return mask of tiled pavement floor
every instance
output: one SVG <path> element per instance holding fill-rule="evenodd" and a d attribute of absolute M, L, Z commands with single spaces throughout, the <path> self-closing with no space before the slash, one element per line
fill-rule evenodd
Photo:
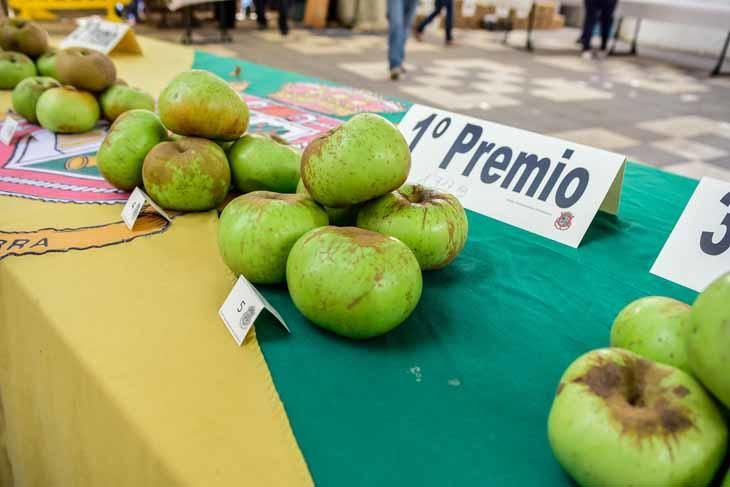
<path fill-rule="evenodd" d="M 274 29 L 275 23 L 270 19 L 271 30 L 258 32 L 253 21 L 240 21 L 232 44 L 204 45 L 201 49 L 322 78 L 385 95 L 402 98 L 622 153 L 635 160 L 693 177 L 708 175 L 730 180 L 730 78 L 712 78 L 708 75 L 715 59 L 640 48 L 639 57 L 612 57 L 601 60 L 581 60 L 574 42 L 578 32 L 572 29 L 536 33 L 536 52 L 530 53 L 516 47 L 524 44 L 524 32 L 512 32 L 509 46 L 502 45 L 503 34 L 483 31 L 455 31 L 456 46 L 446 47 L 443 43 L 443 33 L 434 26 L 427 30 L 423 43 L 410 39 L 407 46 L 407 77 L 397 82 L 390 81 L 387 75 L 385 35 L 381 34 L 360 34 L 341 29 L 314 31 L 296 28 L 285 39 Z M 180 38 L 180 30 L 137 26 L 141 33 L 175 41 Z M 202 32 L 212 34 L 212 27 L 206 27 Z"/>

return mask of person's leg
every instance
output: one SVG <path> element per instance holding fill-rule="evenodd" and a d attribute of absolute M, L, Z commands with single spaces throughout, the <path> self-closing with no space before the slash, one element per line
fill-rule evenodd
<path fill-rule="evenodd" d="M 391 70 L 399 68 L 402 65 L 405 36 L 404 27 L 404 11 L 403 4 L 404 0 L 387 0 L 387 15 L 389 27 L 388 36 L 388 55 L 389 67 Z"/>
<path fill-rule="evenodd" d="M 418 4 L 418 0 L 403 0 L 403 17 L 404 25 L 403 23 L 404 33 L 404 48 L 405 46 L 405 42 L 412 27 L 414 22 L 415 17 Z"/>
<path fill-rule="evenodd" d="M 265 28 L 267 25 L 265 10 L 266 9 L 265 0 L 254 0 L 255 11 L 257 18 L 257 23 L 260 28 Z"/>
<path fill-rule="evenodd" d="M 446 9 L 445 29 L 446 33 L 446 42 L 450 44 L 453 39 L 452 35 L 453 23 L 453 8 L 454 10 L 453 0 L 444 0 L 444 5 Z"/>
<path fill-rule="evenodd" d="M 405 57 L 405 48 L 407 39 L 413 25 L 419 0 L 403 0 L 403 33 L 401 49 L 401 62 L 400 69 L 403 74 L 405 71 L 402 66 L 403 61 Z"/>
<path fill-rule="evenodd" d="M 282 35 L 288 35 L 289 29 L 288 22 L 288 18 L 289 0 L 279 0 L 279 14 L 278 23 L 280 31 Z"/>
<path fill-rule="evenodd" d="M 420 24 L 416 28 L 416 32 L 423 32 L 427 25 L 431 23 L 441 12 L 444 7 L 443 0 L 436 0 L 433 7 L 433 11 L 429 15 L 429 16 L 422 20 Z"/>
<path fill-rule="evenodd" d="M 600 17 L 601 39 L 601 50 L 603 51 L 607 50 L 609 40 L 614 19 L 614 12 L 617 4 L 617 0 L 602 0 Z"/>
<path fill-rule="evenodd" d="M 596 22 L 597 10 L 597 0 L 585 0 L 585 13 L 583 29 L 581 41 L 584 52 L 590 50 L 590 47 L 593 30 Z"/>
<path fill-rule="evenodd" d="M 427 25 L 431 23 L 440 13 L 443 7 L 442 0 L 436 0 L 435 4 L 434 9 L 431 14 L 430 14 L 417 26 L 416 31 L 422 33 Z"/>

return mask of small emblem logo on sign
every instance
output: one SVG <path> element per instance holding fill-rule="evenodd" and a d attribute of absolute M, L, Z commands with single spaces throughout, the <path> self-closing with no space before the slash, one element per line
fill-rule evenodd
<path fill-rule="evenodd" d="M 241 346 L 250 329 L 261 312 L 265 310 L 269 313 L 289 332 L 288 327 L 281 316 L 276 310 L 243 276 L 239 276 L 233 288 L 219 310 L 219 314 L 238 345 Z"/>
<path fill-rule="evenodd" d="M 239 322 L 242 328 L 248 328 L 251 324 L 256 316 L 256 310 L 254 306 L 249 306 L 246 310 L 242 315 Z"/>
<path fill-rule="evenodd" d="M 574 216 L 570 211 L 564 211 L 566 212 L 561 212 L 560 216 L 556 219 L 554 225 L 556 229 L 563 231 L 567 230 L 571 227 Z"/>

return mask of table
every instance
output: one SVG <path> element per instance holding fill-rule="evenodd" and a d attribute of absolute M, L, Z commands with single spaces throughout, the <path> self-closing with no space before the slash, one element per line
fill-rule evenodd
<path fill-rule="evenodd" d="M 716 66 L 711 73 L 713 76 L 723 74 L 722 69 L 730 44 L 730 32 L 728 28 L 730 24 L 730 7 L 712 3 L 694 1 L 689 3 L 681 0 L 619 0 L 616 15 L 619 20 L 609 52 L 611 54 L 637 54 L 638 35 L 640 30 L 642 20 L 650 20 L 720 29 L 728 32 L 724 45 L 720 52 Z M 620 53 L 615 49 L 616 43 L 620 36 L 621 27 L 625 18 L 637 18 L 629 52 Z M 527 34 L 525 47 L 529 52 L 534 50 L 533 38 L 536 0 L 532 0 L 528 16 Z M 506 31 L 503 42 L 507 43 L 510 31 Z M 575 0 L 571 0 L 562 3 L 575 6 Z"/>
<path fill-rule="evenodd" d="M 711 74 L 716 75 L 721 74 L 730 43 L 730 6 L 714 3 L 694 1 L 690 2 L 675 0 L 621 0 L 618 5 L 617 14 L 619 20 L 610 52 L 614 54 L 616 42 L 620 35 L 621 26 L 625 18 L 636 18 L 636 25 L 628 54 L 636 54 L 638 38 L 642 20 L 654 20 L 664 22 L 713 28 L 728 32 L 727 36 L 716 65 Z"/>
<path fill-rule="evenodd" d="M 528 17 L 526 33 L 525 49 L 528 51 L 534 51 L 533 34 L 535 27 L 535 14 L 538 2 L 537 0 L 500 0 L 496 3 L 498 7 L 525 9 L 528 11 Z M 556 11 L 559 11 L 561 4 L 570 5 L 575 5 L 577 0 L 563 0 L 560 2 L 555 2 Z M 511 28 L 506 30 L 503 40 L 503 44 L 508 44 L 509 35 L 512 30 Z"/>
<path fill-rule="evenodd" d="M 560 374 L 580 353 L 607 345 L 612 318 L 629 301 L 649 294 L 668 295 L 691 303 L 696 293 L 647 273 L 697 182 L 637 164 L 628 164 L 620 216 L 598 215 L 579 249 L 568 248 L 469 211 L 470 237 L 463 254 L 447 269 L 425 274 L 422 302 L 404 325 L 384 337 L 364 342 L 343 340 L 309 325 L 293 307 L 283 287 L 260 287 L 287 321 L 292 335 L 264 318 L 239 349 L 216 313 L 235 279 L 220 260 L 216 246 L 216 211 L 177 216 L 171 225 L 149 214 L 132 235 L 119 226 L 120 204 L 56 203 L 0 195 L 0 229 L 4 240 L 28 239 L 8 257 L 8 241 L 0 247 L 0 392 L 4 421 L 0 421 L 0 478 L 11 470 L 19 486 L 167 485 L 425 485 L 571 485 L 550 452 L 546 436 L 547 415 Z M 346 118 L 351 99 L 398 121 L 408 104 L 259 65 L 197 52 L 192 65 L 231 79 L 239 66 L 252 112 L 264 113 L 253 126 L 260 130 L 280 116 L 303 121 L 300 135 Z M 173 76 L 149 58 L 137 62 L 164 78 Z M 321 110 L 305 117 L 291 102 Z M 33 248 L 44 234 L 51 252 Z M 189 56 L 187 48 L 168 46 L 172 51 Z M 93 177 L 94 168 L 85 168 L 84 177 Z"/>
<path fill-rule="evenodd" d="M 17 16 L 28 19 L 37 20 L 53 20 L 59 17 L 50 11 L 54 10 L 77 11 L 76 12 L 105 10 L 106 14 L 106 20 L 113 21 L 119 21 L 119 17 L 116 13 L 116 6 L 120 3 L 124 5 L 128 4 L 130 0 L 122 0 L 118 2 L 114 0 L 9 0 L 10 7 L 14 9 Z M 6 0 L 3 0 L 3 8 L 6 4 Z"/>
<path fill-rule="evenodd" d="M 229 43 L 233 40 L 222 20 L 219 20 L 220 33 L 218 37 L 207 37 L 197 40 L 193 38 L 193 8 L 198 5 L 213 3 L 219 4 L 225 2 L 234 1 L 232 0 L 171 0 L 167 7 L 171 11 L 176 11 L 183 8 L 183 22 L 185 31 L 181 39 L 182 44 L 200 44 L 220 42 L 223 43 Z M 216 8 L 221 8 L 217 4 Z M 222 7 L 220 11 L 222 16 Z"/>

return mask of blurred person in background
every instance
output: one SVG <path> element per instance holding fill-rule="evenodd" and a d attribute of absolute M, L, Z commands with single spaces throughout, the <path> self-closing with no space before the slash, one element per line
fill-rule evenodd
<path fill-rule="evenodd" d="M 608 47 L 608 42 L 613 24 L 614 12 L 617 5 L 617 0 L 585 0 L 585 14 L 582 35 L 580 40 L 582 45 L 582 58 L 587 59 L 592 59 L 591 44 L 591 40 L 596 22 L 600 22 L 601 43 L 600 54 L 603 56 L 607 55 Z"/>
<path fill-rule="evenodd" d="M 405 72 L 403 65 L 405 54 L 405 45 L 416 11 L 418 0 L 387 0 L 387 14 L 389 27 L 388 36 L 388 57 L 391 80 L 398 80 Z"/>
<path fill-rule="evenodd" d="M 414 37 L 420 42 L 422 39 L 422 35 L 427 25 L 433 21 L 441 12 L 444 8 L 446 9 L 445 30 L 445 43 L 450 46 L 453 42 L 452 32 L 453 24 L 453 0 L 436 0 L 433 12 L 414 28 Z"/>
<path fill-rule="evenodd" d="M 288 18 L 289 0 L 278 0 L 278 26 L 281 34 L 285 36 L 289 34 Z M 264 30 L 268 28 L 268 25 L 266 17 L 266 10 L 267 4 L 266 0 L 254 0 L 255 11 L 256 13 L 256 18 L 259 29 Z"/>

